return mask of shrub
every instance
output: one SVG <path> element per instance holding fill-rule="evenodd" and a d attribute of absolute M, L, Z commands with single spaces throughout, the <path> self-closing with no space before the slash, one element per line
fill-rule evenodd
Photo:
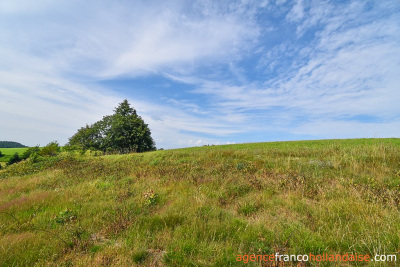
<path fill-rule="evenodd" d="M 34 146 L 29 148 L 22 154 L 21 159 L 26 159 L 35 155 L 36 153 L 36 157 L 40 152 L 40 150 L 39 146 Z"/>
<path fill-rule="evenodd" d="M 20 158 L 18 153 L 16 152 L 9 160 L 7 163 L 8 166 L 21 161 L 21 158 Z"/>
<path fill-rule="evenodd" d="M 61 149 L 57 141 L 52 141 L 54 142 L 51 142 L 41 149 L 40 154 L 42 156 L 56 156 L 61 150 Z"/>

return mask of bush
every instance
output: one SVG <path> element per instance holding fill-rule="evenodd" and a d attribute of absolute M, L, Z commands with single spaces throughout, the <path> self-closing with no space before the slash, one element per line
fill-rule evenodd
<path fill-rule="evenodd" d="M 16 152 L 9 160 L 7 163 L 8 166 L 21 161 L 21 158 L 20 158 L 18 153 Z"/>
<path fill-rule="evenodd" d="M 48 144 L 40 150 L 40 155 L 43 156 L 55 156 L 61 151 L 61 147 L 59 145 L 57 141 L 53 141 Z"/>
<path fill-rule="evenodd" d="M 1 157 L 5 156 L 0 150 L 0 157 Z"/>
<path fill-rule="evenodd" d="M 26 159 L 34 156 L 35 154 L 36 156 L 40 153 L 40 149 L 39 146 L 34 146 L 29 148 L 22 154 L 21 159 Z"/>

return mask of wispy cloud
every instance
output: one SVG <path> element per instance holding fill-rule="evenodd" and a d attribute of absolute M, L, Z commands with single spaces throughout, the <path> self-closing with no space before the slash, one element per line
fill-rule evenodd
<path fill-rule="evenodd" d="M 205 61 L 212 62 L 235 56 L 258 36 L 258 27 L 237 10 L 222 9 L 218 6 L 206 5 L 201 1 L 192 5 L 179 1 L 167 3 L 160 1 L 115 2 L 111 3 L 92 1 L 62 1 L 56 4 L 51 1 L 15 1 L 1 3 L 1 22 L 0 53 L 2 60 L 0 64 L 0 90 L 2 121 L 2 138 L 16 138 L 30 144 L 43 143 L 54 138 L 63 142 L 79 127 L 111 112 L 113 107 L 122 99 L 129 96 L 113 92 L 108 93 L 107 89 L 94 85 L 98 79 L 155 74 L 167 70 L 182 73 L 195 69 Z M 163 132 L 161 128 L 174 129 L 167 143 L 173 146 L 173 135 L 180 131 L 188 131 L 217 134 L 233 132 L 217 122 L 199 122 L 199 118 L 184 114 L 190 104 L 186 104 L 169 116 L 164 116 L 165 125 L 150 120 L 154 131 Z M 149 118 L 158 111 L 159 107 L 149 110 L 147 102 L 140 103 L 134 101 L 139 111 Z M 171 100 L 162 107 L 163 113 L 170 110 L 169 105 L 178 105 Z M 29 135 L 16 125 L 28 125 Z"/>
<path fill-rule="evenodd" d="M 204 82 L 195 92 L 214 96 L 221 112 L 229 110 L 233 113 L 245 110 L 254 112 L 248 116 L 249 121 L 257 114 L 263 114 L 274 115 L 277 121 L 291 116 L 293 125 L 302 124 L 297 117 L 302 116 L 303 124 L 308 126 L 316 120 L 329 120 L 333 125 L 342 124 L 350 124 L 345 119 L 358 115 L 368 115 L 379 118 L 382 122 L 372 124 L 365 121 L 365 126 L 385 135 L 383 129 L 390 129 L 385 125 L 398 125 L 398 121 L 394 122 L 389 121 L 400 117 L 400 107 L 395 103 L 400 96 L 399 86 L 400 79 L 397 74 L 400 64 L 400 39 L 398 35 L 400 23 L 398 13 L 392 13 L 387 16 L 383 16 L 380 9 L 372 10 L 367 14 L 374 18 L 356 24 L 353 20 L 362 15 L 366 6 L 360 3 L 353 3 L 348 6 L 341 7 L 348 12 L 335 12 L 328 17 L 324 12 L 320 14 L 313 7 L 308 11 L 312 14 L 305 16 L 304 23 L 299 26 L 303 29 L 310 27 L 315 23 L 323 18 L 324 22 L 319 25 L 320 29 L 314 32 L 315 37 L 307 42 L 293 44 L 294 50 L 298 55 L 287 70 L 274 78 L 242 85 L 229 85 L 229 82 Z M 299 12 L 298 2 L 289 13 L 287 17 L 289 21 L 299 20 L 303 17 L 292 12 Z M 316 127 L 300 133 L 317 136 L 322 131 L 315 131 Z M 341 128 L 343 132 L 350 131 L 349 127 Z M 299 128 L 293 126 L 293 133 L 297 133 Z M 359 131 L 359 136 L 364 136 L 365 131 Z M 278 44 L 274 49 L 281 49 L 282 45 Z M 364 124 L 360 120 L 354 125 Z M 260 125 L 261 130 L 266 125 Z M 351 131 L 353 136 L 356 131 Z M 266 74 L 271 70 L 267 69 Z"/>

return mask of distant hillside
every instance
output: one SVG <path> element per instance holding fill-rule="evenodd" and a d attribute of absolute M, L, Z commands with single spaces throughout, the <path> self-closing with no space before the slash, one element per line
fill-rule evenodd
<path fill-rule="evenodd" d="M 0 148 L 23 148 L 28 146 L 23 145 L 20 143 L 12 141 L 0 141 Z"/>

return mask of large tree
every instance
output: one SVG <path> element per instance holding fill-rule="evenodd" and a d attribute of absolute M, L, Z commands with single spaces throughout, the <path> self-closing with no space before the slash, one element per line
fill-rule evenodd
<path fill-rule="evenodd" d="M 151 136 L 150 130 L 141 117 L 137 115 L 136 110 L 130 106 L 129 102 L 125 99 L 114 111 L 114 114 L 109 116 L 104 116 L 103 119 L 91 125 L 87 125 L 78 130 L 78 132 L 69 139 L 69 145 L 76 146 L 86 149 L 96 149 L 106 151 L 122 153 L 137 152 L 142 152 L 155 150 L 155 144 Z"/>

